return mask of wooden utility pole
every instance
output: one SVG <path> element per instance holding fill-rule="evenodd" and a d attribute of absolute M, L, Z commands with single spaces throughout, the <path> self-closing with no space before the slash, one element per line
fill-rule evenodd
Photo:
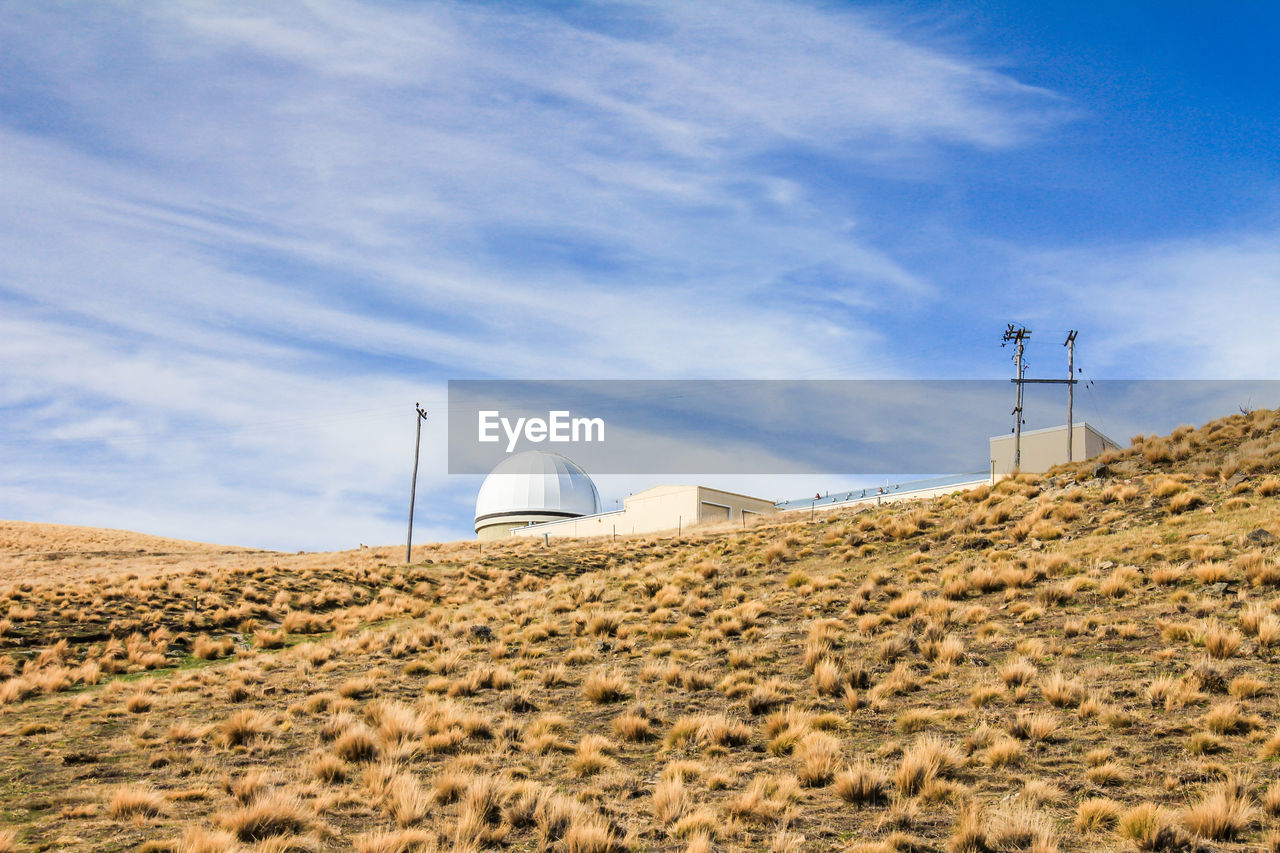
<path fill-rule="evenodd" d="M 1068 375 L 1067 434 L 1067 463 L 1073 462 L 1073 410 L 1074 384 L 1074 344 L 1078 330 L 1070 330 L 1064 345 L 1068 350 Z"/>
<path fill-rule="evenodd" d="M 419 464 L 421 425 L 427 418 L 428 413 L 421 408 L 420 404 L 415 402 L 416 418 L 416 430 L 414 462 L 411 489 L 411 498 L 409 511 L 408 530 L 406 549 L 406 564 L 411 564 L 411 556 L 412 538 L 416 492 L 416 481 Z"/>

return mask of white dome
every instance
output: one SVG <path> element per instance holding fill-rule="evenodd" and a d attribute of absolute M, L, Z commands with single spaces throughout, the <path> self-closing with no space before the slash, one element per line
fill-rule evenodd
<path fill-rule="evenodd" d="M 492 470 L 480 487 L 476 502 L 475 525 L 478 532 L 481 527 L 518 518 L 520 522 L 545 521 L 600 513 L 600 502 L 598 492 L 590 477 L 574 462 L 557 454 L 540 451 L 526 451 L 505 459 Z"/>

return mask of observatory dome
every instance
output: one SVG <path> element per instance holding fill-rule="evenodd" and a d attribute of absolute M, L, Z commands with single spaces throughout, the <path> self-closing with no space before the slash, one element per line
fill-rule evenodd
<path fill-rule="evenodd" d="M 569 459 L 554 453 L 539 451 L 526 451 L 505 459 L 492 470 L 481 485 L 476 502 L 475 529 L 480 539 L 494 539 L 508 536 L 512 528 L 536 523 L 600 513 L 600 502 L 597 489 L 585 471 Z"/>

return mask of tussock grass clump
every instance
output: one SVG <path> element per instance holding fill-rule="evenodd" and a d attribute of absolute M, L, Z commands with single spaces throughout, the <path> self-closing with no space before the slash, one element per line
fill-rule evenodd
<path fill-rule="evenodd" d="M 1280 782 L 1273 782 L 1266 790 L 1262 798 L 1262 806 L 1266 814 L 1272 817 L 1280 816 Z"/>
<path fill-rule="evenodd" d="M 615 832 L 612 826 L 604 819 L 592 816 L 580 819 L 571 824 L 562 839 L 563 849 L 568 853 L 625 853 L 629 848 Z"/>
<path fill-rule="evenodd" d="M 798 778 L 805 787 L 818 787 L 828 784 L 834 777 L 840 754 L 840 740 L 824 732 L 816 731 L 804 736 L 796 746 L 795 755 L 799 762 Z"/>
<path fill-rule="evenodd" d="M 724 807 L 726 815 L 749 824 L 762 824 L 775 820 L 791 802 L 798 798 L 799 780 L 791 775 L 756 775 L 742 793 L 730 799 Z"/>
<path fill-rule="evenodd" d="M 1098 588 L 1103 595 L 1114 599 L 1123 598 L 1134 591 L 1134 585 L 1138 578 L 1137 572 L 1128 567 L 1121 567 L 1116 569 L 1102 581 Z"/>
<path fill-rule="evenodd" d="M 259 842 L 277 836 L 306 833 L 313 825 L 314 816 L 296 797 L 283 793 L 273 793 L 256 800 L 251 804 L 220 815 L 218 819 L 221 826 L 243 842 Z"/>
<path fill-rule="evenodd" d="M 1120 819 L 1121 809 L 1120 804 L 1111 799 L 1099 797 L 1092 797 L 1081 801 L 1077 807 L 1076 817 L 1074 823 L 1075 828 L 1083 832 L 1098 832 L 1107 831 L 1115 828 Z"/>
<path fill-rule="evenodd" d="M 404 773 L 398 773 L 387 787 L 385 795 L 385 806 L 388 813 L 400 828 L 404 828 L 414 826 L 422 822 L 431 812 L 434 806 L 434 800 L 426 789 L 411 775 Z"/>
<path fill-rule="evenodd" d="M 1203 721 L 1207 729 L 1214 734 L 1225 735 L 1239 734 L 1261 725 L 1261 721 L 1253 718 L 1248 718 L 1242 714 L 1240 705 L 1235 702 L 1223 702 L 1215 704 L 1205 715 Z"/>
<path fill-rule="evenodd" d="M 633 742 L 644 742 L 653 738 L 652 723 L 646 713 L 642 711 L 628 711 L 615 718 L 611 724 L 615 732 L 625 740 Z"/>
<path fill-rule="evenodd" d="M 689 804 L 684 783 L 683 776 L 677 775 L 660 779 L 655 787 L 652 800 L 652 809 L 654 818 L 662 825 L 669 826 L 683 816 Z"/>
<path fill-rule="evenodd" d="M 983 708 L 1008 694 L 1002 686 L 994 684 L 979 684 L 972 689 L 968 700 L 970 705 L 978 709 Z"/>
<path fill-rule="evenodd" d="M 391 831 L 375 831 L 358 835 L 354 840 L 355 853 L 428 853 L 435 849 L 435 838 L 431 833 L 421 830 L 393 830 Z M 207 853 L 220 853 L 228 848 L 222 847 L 214 848 L 210 847 Z"/>
<path fill-rule="evenodd" d="M 757 685 L 752 691 L 747 700 L 747 707 L 751 714 L 756 715 L 770 712 L 785 702 L 786 696 L 782 688 L 782 682 L 778 679 L 774 678 Z"/>
<path fill-rule="evenodd" d="M 1214 735 L 1206 732 L 1197 732 L 1189 739 L 1188 750 L 1192 755 L 1212 755 L 1225 751 L 1226 747 L 1222 740 Z"/>
<path fill-rule="evenodd" d="M 1058 850 L 1052 822 L 1046 815 L 1024 805 L 1012 804 L 1003 806 L 988 815 L 980 808 L 972 804 L 962 811 L 955 822 L 947 848 L 952 853 L 981 853 L 985 851 L 1027 850 L 1044 851 Z"/>
<path fill-rule="evenodd" d="M 877 806 L 887 803 L 890 785 L 888 777 L 880 770 L 868 762 L 861 761 L 837 773 L 831 786 L 833 793 L 843 801 L 860 806 Z"/>
<path fill-rule="evenodd" d="M 138 692 L 132 695 L 127 699 L 125 704 L 126 710 L 132 713 L 144 713 L 148 711 L 152 708 L 154 702 L 153 697 L 145 693 Z"/>
<path fill-rule="evenodd" d="M 1112 787 L 1121 785 L 1128 781 L 1129 774 L 1125 767 L 1115 761 L 1107 760 L 1090 767 L 1085 771 L 1085 777 L 1090 784 L 1102 787 Z"/>
<path fill-rule="evenodd" d="M 238 778 L 224 778 L 223 783 L 224 788 L 237 802 L 247 805 L 270 788 L 266 775 L 260 772 L 250 772 Z"/>
<path fill-rule="evenodd" d="M 913 668 L 907 662 L 900 662 L 879 682 L 871 690 L 873 699 L 880 699 L 887 696 L 906 694 L 916 691 L 920 686 L 920 682 Z"/>
<path fill-rule="evenodd" d="M 337 737 L 333 744 L 333 751 L 336 756 L 346 761 L 361 762 L 371 761 L 380 755 L 381 749 L 378 739 L 372 730 L 362 723 L 357 723 L 350 726 Z"/>
<path fill-rule="evenodd" d="M 1255 637 L 1259 648 L 1264 651 L 1268 651 L 1280 645 L 1280 619 L 1268 613 L 1258 621 Z"/>
<path fill-rule="evenodd" d="M 838 694 L 842 689 L 845 683 L 843 673 L 839 664 L 824 657 L 816 663 L 813 670 L 813 681 L 816 692 L 820 695 L 833 696 Z"/>
<path fill-rule="evenodd" d="M 598 611 L 590 616 L 585 629 L 588 634 L 595 637 L 612 637 L 616 635 L 622 621 L 622 614 L 615 612 L 608 612 Z"/>
<path fill-rule="evenodd" d="M 1219 561 L 1210 561 L 1197 565 L 1192 569 L 1192 573 L 1201 584 L 1213 584 L 1227 580 L 1232 573 L 1229 566 Z"/>
<path fill-rule="evenodd" d="M 1103 490 L 1100 496 L 1100 501 L 1104 504 L 1113 503 L 1117 502 L 1123 504 L 1129 503 L 1137 498 L 1140 494 L 1140 489 L 1134 485 L 1124 484 L 1119 484 L 1110 486 Z"/>
<path fill-rule="evenodd" d="M 1047 701 L 1055 707 L 1062 708 L 1075 707 L 1083 700 L 1085 691 L 1082 683 L 1078 680 L 1067 677 L 1060 669 L 1054 671 L 1041 682 L 1041 691 Z"/>
<path fill-rule="evenodd" d="M 246 744 L 258 739 L 270 737 L 272 733 L 272 724 L 270 718 L 260 712 L 246 709 L 235 713 L 222 724 L 219 731 L 219 738 L 221 743 L 227 746 L 236 746 Z"/>
<path fill-rule="evenodd" d="M 1010 661 L 1001 666 L 998 672 L 1001 679 L 1007 687 L 1019 687 L 1030 682 L 1037 675 L 1037 668 L 1023 656 Z"/>
<path fill-rule="evenodd" d="M 743 723 L 718 714 L 702 715 L 697 721 L 697 738 L 705 744 L 720 747 L 730 747 L 737 746 L 747 743 L 751 736 L 751 728 Z"/>
<path fill-rule="evenodd" d="M 510 828 L 503 823 L 503 812 L 511 791 L 505 782 L 492 775 L 485 774 L 474 777 L 470 782 L 460 802 L 454 843 L 464 844 L 471 843 L 483 848 L 502 842 L 508 836 Z"/>
<path fill-rule="evenodd" d="M 1131 808 L 1122 814 L 1117 824 L 1117 832 L 1123 838 L 1132 842 L 1139 851 L 1156 851 L 1181 849 L 1184 845 L 1176 823 L 1176 817 L 1171 811 L 1154 803 L 1146 802 Z"/>
<path fill-rule="evenodd" d="M 962 763 L 962 758 L 956 750 L 936 736 L 929 735 L 919 738 L 904 752 L 894 779 L 898 792 L 903 796 L 912 796 L 920 792 L 927 784 L 940 777 L 946 777 L 955 771 Z"/>
<path fill-rule="evenodd" d="M 318 780 L 326 784 L 339 784 L 347 780 L 350 773 L 350 768 L 346 763 L 336 756 L 329 753 L 322 753 L 314 758 L 311 764 L 311 774 Z"/>
<path fill-rule="evenodd" d="M 1053 740 L 1059 728 L 1059 721 L 1055 716 L 1045 713 L 1020 712 L 1009 725 L 1009 733 L 1019 739 L 1034 742 Z"/>
<path fill-rule="evenodd" d="M 589 675 L 583 682 L 583 693 L 590 701 L 600 704 L 604 704 L 619 701 L 629 696 L 627 679 L 618 671 L 597 670 Z"/>
<path fill-rule="evenodd" d="M 993 743 L 983 751 L 983 759 L 987 765 L 993 768 L 1002 768 L 1016 765 L 1022 759 L 1022 745 L 1017 741 L 1007 737 Z"/>
<path fill-rule="evenodd" d="M 957 637 L 948 635 L 940 640 L 927 642 L 921 649 L 921 654 L 925 659 L 940 665 L 956 665 L 963 657 L 965 648 L 962 640 Z"/>
<path fill-rule="evenodd" d="M 1242 571 L 1249 583 L 1256 587 L 1271 587 L 1280 586 L 1280 564 L 1274 559 L 1256 551 L 1241 555 L 1233 561 L 1233 565 Z"/>
<path fill-rule="evenodd" d="M 766 566 L 771 566 L 777 563 L 786 562 L 792 560 L 794 556 L 790 546 L 785 542 L 775 542 L 767 547 L 763 553 L 764 562 Z"/>
<path fill-rule="evenodd" d="M 916 612 L 924 606 L 924 598 L 921 592 L 917 590 L 912 590 L 895 598 L 886 605 L 885 612 L 895 619 L 902 619 Z"/>
<path fill-rule="evenodd" d="M 1195 804 L 1182 813 L 1182 824 L 1195 836 L 1212 841 L 1231 841 L 1239 838 L 1256 823 L 1258 811 L 1247 791 L 1247 783 L 1238 779 L 1229 779 L 1211 789 Z"/>
<path fill-rule="evenodd" d="M 193 656 L 202 660 L 213 660 L 225 657 L 231 653 L 234 648 L 234 642 L 229 636 L 216 639 L 202 635 L 197 637 L 192 647 Z"/>
<path fill-rule="evenodd" d="M 1056 785 L 1043 779 L 1030 779 L 1025 782 L 1019 795 L 1020 799 L 1035 808 L 1046 806 L 1056 806 L 1062 804 L 1066 798 L 1066 793 Z"/>
<path fill-rule="evenodd" d="M 113 818 L 120 819 L 137 816 L 146 817 L 156 817 L 164 814 L 167 810 L 164 796 L 158 791 L 147 786 L 127 785 L 116 790 L 112 796 L 107 811 Z"/>
<path fill-rule="evenodd" d="M 1206 625 L 1202 636 L 1205 650 L 1213 659 L 1226 659 L 1234 656 L 1239 649 L 1242 642 L 1242 637 L 1238 632 L 1231 628 L 1223 626 L 1218 623 L 1214 622 Z"/>

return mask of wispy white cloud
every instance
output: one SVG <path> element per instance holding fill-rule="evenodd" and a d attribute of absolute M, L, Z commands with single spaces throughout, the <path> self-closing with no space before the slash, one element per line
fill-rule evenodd
<path fill-rule="evenodd" d="M 1081 247 L 1054 251 L 1011 251 L 1013 265 L 1036 314 L 1046 319 L 1068 316 L 1087 317 L 1091 327 L 1090 346 L 1096 375 L 1168 379 L 1273 379 L 1280 356 L 1280 338 L 1274 332 L 1275 317 L 1280 316 L 1280 252 L 1275 231 L 1260 231 L 1250 234 L 1213 234 L 1192 238 Z"/>
<path fill-rule="evenodd" d="M 410 420 L 401 412 L 360 421 L 329 418 L 436 396 L 447 376 L 892 376 L 902 369 L 866 312 L 934 296 L 929 277 L 878 246 L 853 197 L 833 208 L 825 174 L 777 165 L 813 157 L 905 175 L 954 146 L 993 151 L 1029 142 L 1065 118 L 1064 104 L 960 50 L 867 13 L 807 4 L 642 4 L 557 11 L 500 4 L 355 4 L 314 1 L 263 5 L 196 2 L 78 7 L 14 3 L 0 21 L 12 94 L 0 119 L 0 254 L 6 435 L 0 454 L 21 487 L 0 492 L 2 514 L 143 527 L 170 534 L 289 547 L 334 546 L 397 536 Z M 452 512 L 440 529 L 456 530 L 467 486 L 444 482 L 439 452 L 427 459 L 424 490 Z M 96 472 L 93 484 L 74 478 L 76 469 Z"/>

